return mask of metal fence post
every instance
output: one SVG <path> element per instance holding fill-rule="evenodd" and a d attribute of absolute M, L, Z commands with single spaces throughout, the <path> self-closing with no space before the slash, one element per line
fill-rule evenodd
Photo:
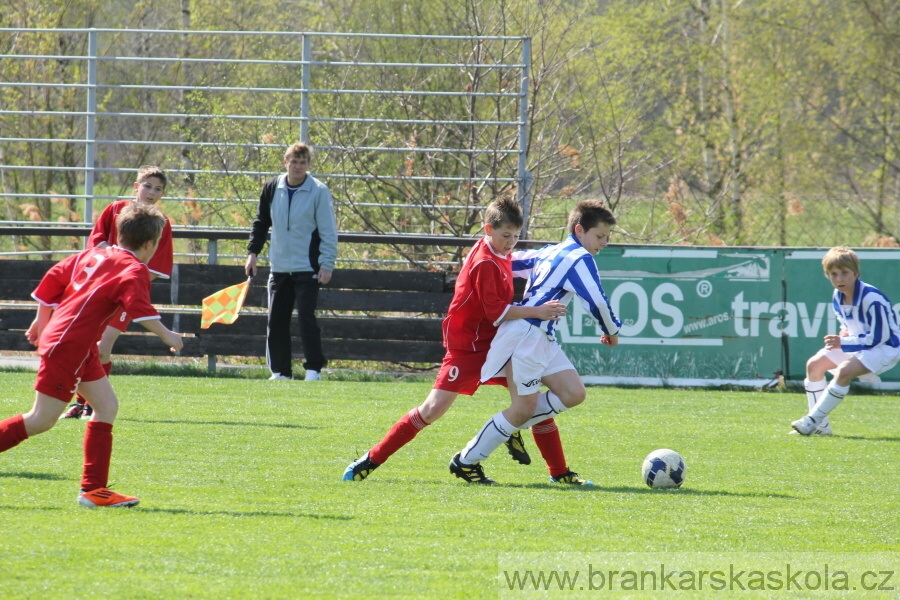
<path fill-rule="evenodd" d="M 210 239 L 208 243 L 208 260 L 210 265 L 218 265 L 217 239 Z M 207 367 L 209 373 L 216 373 L 217 355 L 213 354 L 207 354 Z"/>
<path fill-rule="evenodd" d="M 311 60 L 311 40 L 309 35 L 301 34 L 302 39 L 301 72 L 301 83 L 302 87 L 301 98 L 300 142 L 309 144 L 308 126 L 309 110 L 309 99 Z"/>
<path fill-rule="evenodd" d="M 92 28 L 88 34 L 88 75 L 86 128 L 85 139 L 85 169 L 84 192 L 85 196 L 84 211 L 84 221 L 89 223 L 93 222 L 93 201 L 94 189 L 96 134 L 97 86 L 98 63 L 97 59 L 98 47 L 98 32 Z"/>
<path fill-rule="evenodd" d="M 522 37 L 522 65 L 519 105 L 519 131 L 517 177 L 518 182 L 517 189 L 517 199 L 523 211 L 524 223 L 520 238 L 527 239 L 528 235 L 528 221 L 530 214 L 531 197 L 530 190 L 531 180 L 530 173 L 527 173 L 527 149 L 528 135 L 527 124 L 529 104 L 528 93 L 530 82 L 531 50 L 531 37 Z"/>

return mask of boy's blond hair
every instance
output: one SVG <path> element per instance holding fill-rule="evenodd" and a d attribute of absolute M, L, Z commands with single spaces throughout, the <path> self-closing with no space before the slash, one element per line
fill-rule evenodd
<path fill-rule="evenodd" d="M 283 158 L 284 160 L 288 160 L 293 157 L 300 159 L 305 158 L 310 162 L 312 158 L 312 150 L 306 143 L 298 142 L 288 147 L 285 152 Z"/>
<path fill-rule="evenodd" d="M 132 202 L 124 207 L 116 219 L 116 224 L 118 231 L 118 245 L 129 250 L 138 250 L 149 241 L 160 239 L 166 220 L 161 211 L 154 205 Z"/>
<path fill-rule="evenodd" d="M 142 183 L 149 178 L 154 177 L 159 179 L 162 182 L 164 190 L 168 186 L 169 180 L 167 175 L 163 169 L 157 166 L 149 165 L 145 165 L 138 169 L 136 180 L 137 183 Z"/>
<path fill-rule="evenodd" d="M 858 277 L 860 273 L 859 261 L 859 257 L 852 249 L 843 246 L 839 246 L 830 249 L 825 255 L 822 260 L 823 269 L 826 275 L 834 268 L 845 268 L 850 270 L 855 273 Z"/>

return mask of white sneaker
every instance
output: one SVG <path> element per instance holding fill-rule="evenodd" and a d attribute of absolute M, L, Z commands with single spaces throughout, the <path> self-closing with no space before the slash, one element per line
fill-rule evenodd
<path fill-rule="evenodd" d="M 814 432 L 814 435 L 824 435 L 828 436 L 832 435 L 832 429 L 829 422 L 827 422 L 823 425 L 818 426 Z"/>
<path fill-rule="evenodd" d="M 833 435 L 833 433 L 830 424 L 826 424 L 823 426 L 819 426 L 815 429 L 811 435 L 816 435 L 829 436 Z M 793 429 L 788 433 L 794 435 L 799 435 L 799 431 Z"/>
<path fill-rule="evenodd" d="M 311 370 L 307 370 L 305 376 L 305 381 L 317 381 L 322 379 L 319 371 Z"/>
<path fill-rule="evenodd" d="M 818 425 L 816 421 L 807 415 L 791 423 L 791 425 L 799 434 L 807 436 L 812 434 L 817 429 Z"/>
<path fill-rule="evenodd" d="M 276 373 L 271 375 L 269 379 L 270 381 L 279 380 L 291 380 L 294 378 L 286 376 L 285 376 L 279 373 Z"/>
<path fill-rule="evenodd" d="M 829 436 L 833 435 L 832 429 L 829 421 L 826 417 L 821 423 L 817 425 L 813 432 L 809 435 L 818 435 Z M 793 429 L 788 433 L 793 434 L 800 434 L 800 431 Z"/>

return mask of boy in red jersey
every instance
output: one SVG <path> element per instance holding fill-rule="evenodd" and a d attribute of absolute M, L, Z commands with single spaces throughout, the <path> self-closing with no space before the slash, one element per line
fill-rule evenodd
<path fill-rule="evenodd" d="M 118 237 L 116 220 L 124 208 L 134 203 L 152 205 L 161 200 L 167 188 L 168 178 L 165 172 L 157 166 L 141 166 L 138 171 L 134 185 L 135 199 L 112 202 L 102 213 L 93 228 L 87 242 L 87 248 L 117 246 Z M 170 279 L 173 267 L 173 246 L 171 224 L 166 220 L 157 250 L 147 264 L 152 280 L 158 277 Z M 99 358 L 105 372 L 109 376 L 112 367 L 111 354 L 114 343 L 122 332 L 126 331 L 131 319 L 127 313 L 123 312 L 110 321 L 99 342 Z M 86 404 L 83 396 L 78 394 L 75 401 L 60 418 L 90 418 L 92 411 L 90 405 Z"/>
<path fill-rule="evenodd" d="M 138 498 L 119 494 L 107 489 L 112 443 L 112 428 L 118 409 L 118 400 L 99 361 L 97 343 L 110 320 L 125 311 L 130 317 L 157 335 L 174 351 L 182 349 L 182 338 L 163 325 L 157 312 L 150 303 L 150 277 L 146 264 L 156 251 L 165 220 L 161 212 L 153 205 L 132 203 L 117 218 L 119 246 L 89 249 L 63 260 L 48 271 L 32 295 L 39 303 L 36 318 L 25 335 L 37 347 L 41 360 L 35 385 L 36 397 L 31 411 L 0 421 L 0 453 L 8 450 L 28 438 L 51 429 L 76 391 L 82 392 L 95 410 L 86 430 L 84 440 L 84 465 L 78 502 L 84 506 L 132 506 L 140 502 Z"/>
<path fill-rule="evenodd" d="M 453 457 L 448 468 L 452 474 L 471 483 L 489 484 L 496 483 L 484 475 L 481 462 L 518 431 L 541 423 L 583 402 L 587 396 L 584 385 L 575 368 L 558 343 L 555 333 L 556 321 L 527 318 L 518 320 L 505 320 L 500 324 L 484 362 L 482 380 L 496 377 L 501 373 L 506 374 L 511 400 L 510 407 L 489 419 L 463 449 Z M 516 254 L 514 274 L 529 279 L 519 307 L 537 308 L 548 301 L 567 303 L 574 296 L 604 331 L 599 341 L 610 348 L 618 345 L 618 334 L 622 327 L 603 289 L 595 256 L 609 244 L 610 230 L 617 220 L 600 200 L 582 200 L 570 213 L 568 223 L 569 237 L 561 243 Z M 539 394 L 541 383 L 550 389 Z"/>
<path fill-rule="evenodd" d="M 346 481 L 361 481 L 426 427 L 445 414 L 459 394 L 473 395 L 479 386 L 481 369 L 500 321 L 530 317 L 555 321 L 566 313 L 565 305 L 552 301 L 541 307 L 521 307 L 510 304 L 513 296 L 512 251 L 519 238 L 523 220 L 521 209 L 513 199 L 503 199 L 491 203 L 485 211 L 485 237 L 478 241 L 470 252 L 456 281 L 454 296 L 442 325 L 444 344 L 447 350 L 433 389 L 422 405 L 413 409 L 398 421 L 378 444 L 347 467 L 342 478 Z M 532 427 L 535 441 L 547 463 L 553 481 L 582 485 L 591 484 L 568 469 L 555 421 L 549 419 Z M 530 460 L 519 436 L 507 445 L 513 458 L 523 464 L 529 464 Z M 496 383 L 505 384 L 505 380 L 498 379 Z"/>

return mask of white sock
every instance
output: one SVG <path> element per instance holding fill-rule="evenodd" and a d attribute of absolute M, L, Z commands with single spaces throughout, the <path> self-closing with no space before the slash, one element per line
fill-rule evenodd
<path fill-rule="evenodd" d="M 811 414 L 822 395 L 822 392 L 827 388 L 828 382 L 824 379 L 817 381 L 810 381 L 808 378 L 804 380 L 804 386 L 808 402 L 808 414 Z M 824 420 L 819 423 L 819 427 L 826 427 L 828 423 L 827 415 Z"/>
<path fill-rule="evenodd" d="M 827 382 L 824 378 L 821 380 L 813 382 L 808 379 L 804 379 L 804 386 L 808 402 L 808 409 L 811 413 L 819 399 L 820 393 L 825 390 L 827 386 Z"/>
<path fill-rule="evenodd" d="M 850 386 L 841 386 L 832 381 L 823 394 L 809 415 L 821 426 L 826 420 L 828 415 L 844 398 L 849 391 Z"/>
<path fill-rule="evenodd" d="M 558 396 L 548 389 L 546 392 L 539 394 L 535 412 L 532 418 L 520 427 L 520 429 L 527 429 L 540 422 L 553 417 L 568 409 Z"/>
<path fill-rule="evenodd" d="M 519 429 L 508 422 L 501 412 L 489 419 L 479 432 L 466 446 L 460 454 L 460 461 L 464 464 L 474 464 L 487 459 L 494 450 L 507 441 L 512 434 Z"/>

